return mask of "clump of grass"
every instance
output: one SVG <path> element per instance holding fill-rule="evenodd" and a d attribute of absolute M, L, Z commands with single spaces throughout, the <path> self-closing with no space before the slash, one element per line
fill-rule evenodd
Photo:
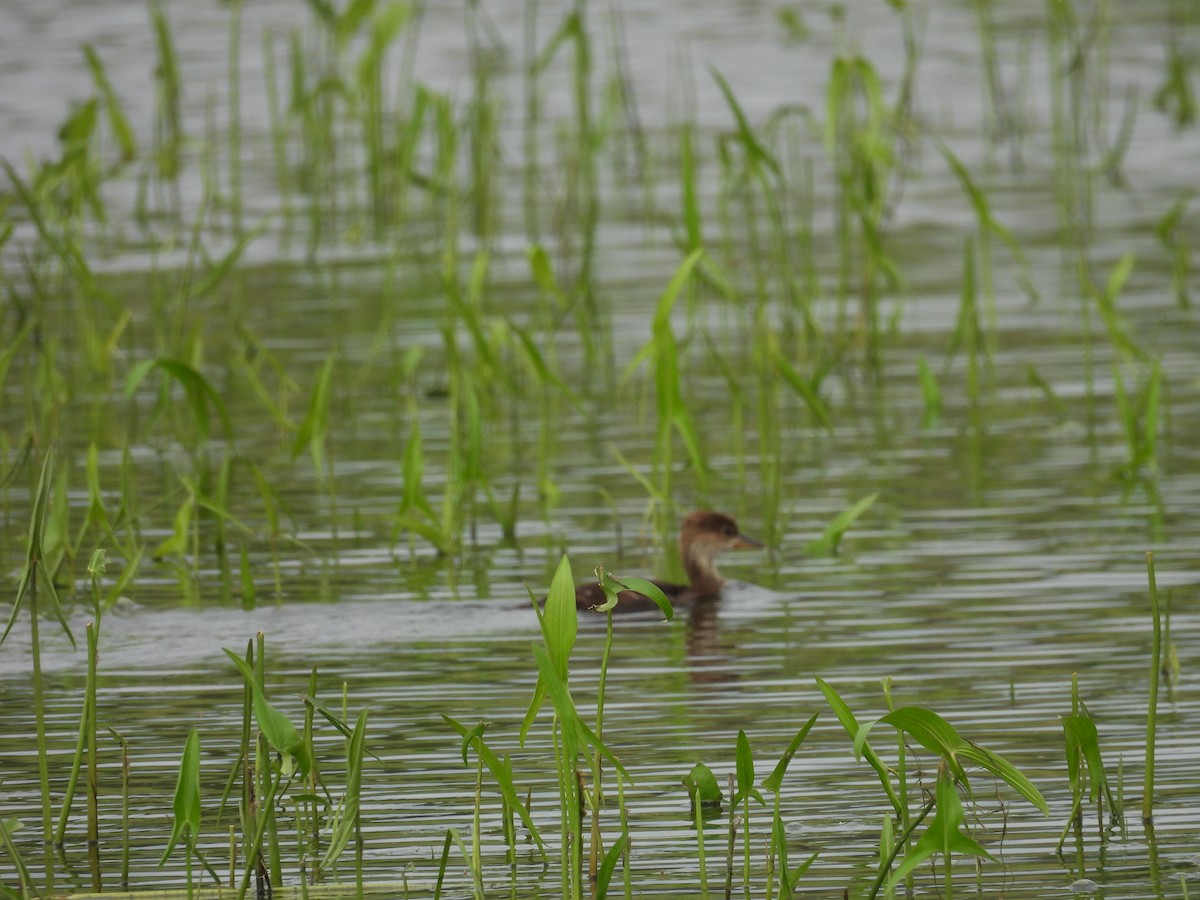
<path fill-rule="evenodd" d="M 565 555 L 559 564 L 547 596 L 544 612 L 537 608 L 543 643 L 533 647 L 538 669 L 538 681 L 521 729 L 522 742 L 547 697 L 551 702 L 554 715 L 554 746 L 560 807 L 561 884 L 563 897 L 582 898 L 585 887 L 583 872 L 583 810 L 585 806 L 578 767 L 582 761 L 590 771 L 594 785 L 599 785 L 602 759 L 612 766 L 620 778 L 629 780 L 629 774 L 601 738 L 603 704 L 598 704 L 597 730 L 593 731 L 578 713 L 569 690 L 569 660 L 577 635 L 575 592 L 569 561 Z M 598 814 L 598 804 L 594 804 L 593 815 Z"/>
<path fill-rule="evenodd" d="M 42 813 L 44 890 L 47 894 L 54 891 L 55 868 L 49 764 L 45 719 L 45 690 L 41 662 L 41 645 L 39 621 L 41 615 L 39 588 L 45 588 L 47 604 L 74 648 L 75 640 L 64 615 L 52 577 L 45 565 L 45 541 L 47 516 L 51 501 L 52 482 L 54 475 L 54 454 L 48 451 L 44 456 L 38 482 L 35 490 L 25 557 L 11 614 L 0 640 L 0 646 L 13 628 L 23 608 L 28 606 L 31 646 L 31 680 L 33 685 L 35 722 L 35 742 L 38 766 Z"/>
<path fill-rule="evenodd" d="M 174 39 L 169 20 L 161 2 L 157 0 L 150 7 L 151 20 L 155 36 L 158 61 L 155 70 L 157 97 L 154 131 L 154 156 L 158 177 L 166 182 L 176 183 L 175 208 L 179 212 L 178 181 L 182 163 L 181 152 L 185 137 L 182 125 L 182 80 Z"/>
<path fill-rule="evenodd" d="M 703 487 L 707 466 L 690 408 L 684 399 L 679 345 L 672 328 L 671 315 L 680 293 L 701 258 L 703 250 L 695 250 L 681 263 L 658 301 L 652 327 L 652 338 L 643 347 L 628 367 L 627 376 L 644 362 L 648 362 L 652 371 L 657 421 L 653 468 L 656 493 L 662 497 L 671 497 L 674 469 L 674 435 L 679 436 L 698 483 Z"/>
<path fill-rule="evenodd" d="M 1082 825 L 1082 807 L 1085 799 L 1096 804 L 1097 826 L 1102 839 L 1106 832 L 1102 807 L 1107 800 L 1111 824 L 1123 823 L 1123 811 L 1119 796 L 1114 792 L 1111 780 L 1102 760 L 1097 726 L 1091 713 L 1079 697 L 1077 676 L 1072 675 L 1072 713 L 1062 719 L 1064 732 L 1069 776 L 1072 793 L 1072 809 L 1061 835 L 1057 849 L 1060 854 L 1067 835 L 1073 825 L 1078 835 Z"/>
<path fill-rule="evenodd" d="M 935 794 L 915 817 L 907 813 L 908 789 L 902 780 L 899 792 L 893 783 L 890 771 L 870 745 L 868 737 L 875 723 L 861 723 L 831 685 L 818 678 L 818 684 L 844 728 L 852 738 L 856 757 L 864 758 L 875 770 L 886 797 L 900 821 L 908 823 L 899 840 L 888 840 L 892 854 L 885 859 L 869 896 L 874 898 L 887 882 L 892 889 L 932 855 L 941 854 L 943 859 L 943 892 L 950 897 L 953 889 L 951 858 L 956 853 L 991 859 L 990 853 L 967 831 L 959 791 L 973 796 L 964 764 L 976 765 L 1007 784 L 1046 815 L 1050 810 L 1041 793 L 1025 775 L 997 754 L 964 738 L 942 717 L 927 709 L 913 706 L 896 708 L 877 721 L 891 726 L 939 758 Z M 933 818 L 920 837 L 909 847 L 909 838 L 931 813 Z M 892 866 L 899 853 L 908 848 L 894 872 Z"/>
<path fill-rule="evenodd" d="M 839 322 L 844 333 L 847 322 L 846 300 L 857 294 L 859 306 L 856 332 L 864 346 L 866 362 L 874 368 L 879 364 L 881 325 L 878 312 L 882 294 L 899 288 L 902 281 L 899 269 L 886 247 L 885 230 L 890 211 L 889 185 L 898 167 L 896 119 L 884 98 L 882 85 L 873 64 L 863 56 L 840 56 L 832 62 L 826 96 L 823 140 L 826 154 L 834 168 L 838 192 L 836 205 L 839 264 L 838 280 Z"/>

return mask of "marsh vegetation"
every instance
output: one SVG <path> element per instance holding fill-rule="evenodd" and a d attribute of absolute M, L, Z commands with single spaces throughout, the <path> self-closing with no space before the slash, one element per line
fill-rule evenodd
<path fill-rule="evenodd" d="M 1194 865 L 1197 720 L 1187 638 L 1195 628 L 1200 333 L 1195 308 L 1198 11 L 1191 3 L 897 4 L 628 12 L 590 3 L 234 3 L 154 4 L 117 36 L 94 8 L 95 41 L 45 45 L 33 19 L 17 19 L 30 71 L 48 80 L 0 105 L 0 557 L 7 628 L 0 646 L 0 888 L 7 896 L 253 885 L 418 896 L 917 894 L 1186 896 Z M 727 566 L 746 582 L 672 618 L 575 613 L 570 586 L 594 573 L 679 575 L 672 542 L 681 516 L 693 508 L 727 509 L 772 549 Z"/>

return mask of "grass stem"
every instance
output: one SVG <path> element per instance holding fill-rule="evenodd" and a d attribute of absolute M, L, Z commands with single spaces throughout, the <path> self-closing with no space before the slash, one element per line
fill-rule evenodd
<path fill-rule="evenodd" d="M 1146 556 L 1149 587 L 1150 608 L 1152 623 L 1152 654 L 1149 695 L 1147 716 L 1145 772 L 1143 789 L 1142 812 L 1143 823 L 1148 825 L 1152 823 L 1153 815 L 1153 797 L 1155 766 L 1156 717 L 1158 692 L 1161 673 L 1161 630 L 1153 552 L 1147 551 Z"/>

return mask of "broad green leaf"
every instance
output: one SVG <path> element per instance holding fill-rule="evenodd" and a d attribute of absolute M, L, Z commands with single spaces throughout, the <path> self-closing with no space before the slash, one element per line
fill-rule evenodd
<path fill-rule="evenodd" d="M 568 759 L 574 759 L 583 743 L 590 745 L 628 781 L 633 782 L 628 772 L 616 756 L 579 716 L 565 681 L 560 679 L 550 658 L 543 647 L 535 644 L 532 649 L 540 671 L 539 683 L 543 683 L 561 724 L 564 753 Z"/>
<path fill-rule="evenodd" d="M 561 680 L 565 682 L 567 678 L 569 658 L 576 640 L 578 626 L 574 584 L 568 557 L 564 553 L 556 570 L 546 601 L 542 618 L 542 627 L 546 650 Z"/>
<path fill-rule="evenodd" d="M 653 601 L 659 608 L 667 620 L 672 620 L 674 613 L 673 606 L 668 598 L 659 587 L 647 580 L 639 577 L 623 576 L 611 578 L 622 588 L 635 591 L 644 595 Z"/>
<path fill-rule="evenodd" d="M 687 787 L 690 798 L 700 806 L 717 806 L 722 802 L 723 794 L 715 776 L 709 767 L 702 763 L 697 763 L 688 774 L 682 779 L 682 783 Z"/>
<path fill-rule="evenodd" d="M 1084 705 L 1083 714 L 1063 717 L 1064 730 L 1067 742 L 1067 758 L 1073 784 L 1078 777 L 1079 758 L 1081 753 L 1087 765 L 1089 777 L 1089 797 L 1094 800 L 1099 791 L 1103 791 L 1109 802 L 1114 819 L 1123 818 L 1122 804 L 1112 790 L 1101 756 L 1098 731 L 1090 713 Z"/>
<path fill-rule="evenodd" d="M 567 302 L 555 278 L 549 256 L 545 248 L 538 244 L 533 244 L 527 248 L 527 256 L 534 279 L 542 290 L 554 297 L 558 302 L 560 307 L 565 307 Z"/>
<path fill-rule="evenodd" d="M 1120 294 L 1134 267 L 1135 257 L 1132 252 L 1126 252 L 1114 267 L 1108 278 L 1104 292 L 1110 300 L 1115 300 Z"/>
<path fill-rule="evenodd" d="M 747 797 L 752 797 L 758 801 L 760 805 L 766 805 L 763 797 L 754 786 L 754 778 L 755 774 L 752 750 L 748 738 L 743 730 L 739 729 L 736 746 L 736 792 L 731 801 L 731 805 L 736 806 Z"/>
<path fill-rule="evenodd" d="M 1049 814 L 1048 803 L 1029 779 L 1014 766 L 995 753 L 968 741 L 958 750 L 958 756 L 980 766 L 1007 783 L 1036 807 L 1045 815 Z"/>
<path fill-rule="evenodd" d="M 523 720 L 519 735 L 519 743 L 523 747 L 529 731 L 547 696 L 547 691 L 544 679 L 539 674 L 530 702 Z"/>
<path fill-rule="evenodd" d="M 881 721 L 909 734 L 926 749 L 946 759 L 951 758 L 967 743 L 946 720 L 937 714 L 925 708 L 909 706 L 899 708 L 882 717 Z"/>
<path fill-rule="evenodd" d="M 690 253 L 678 267 L 660 298 L 657 305 L 653 325 L 654 334 L 660 334 L 670 329 L 670 316 L 676 300 L 698 262 L 704 254 L 703 248 L 697 248 Z"/>
<path fill-rule="evenodd" d="M 311 761 L 307 746 L 302 737 L 285 715 L 269 703 L 249 664 L 239 656 L 226 648 L 222 649 L 239 670 L 252 692 L 252 702 L 258 727 L 271 746 L 285 756 L 285 767 L 293 760 L 302 775 L 306 775 L 311 767 Z"/>
<path fill-rule="evenodd" d="M 165 864 L 181 837 L 187 832 L 190 845 L 198 835 L 201 818 L 201 810 L 199 769 L 200 749 L 198 728 L 193 728 L 188 737 L 181 760 L 173 802 L 174 823 L 169 843 L 159 863 L 160 867 Z"/>
<path fill-rule="evenodd" d="M 967 743 L 948 722 L 936 713 L 920 707 L 902 707 L 881 718 L 881 722 L 888 724 L 909 735 L 927 750 L 939 756 L 950 768 L 955 779 L 969 790 L 968 779 L 956 753 Z"/>

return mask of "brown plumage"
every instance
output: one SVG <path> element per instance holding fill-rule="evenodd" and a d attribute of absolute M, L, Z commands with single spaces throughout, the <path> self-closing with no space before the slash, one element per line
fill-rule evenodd
<path fill-rule="evenodd" d="M 655 580 L 651 581 L 674 603 L 685 603 L 719 594 L 724 581 L 716 566 L 716 556 L 728 550 L 759 548 L 763 546 L 759 541 L 741 534 L 734 519 L 722 513 L 710 511 L 696 511 L 687 516 L 683 522 L 679 538 L 679 552 L 689 584 L 681 584 Z M 616 611 L 657 610 L 657 605 L 647 596 L 633 591 L 619 592 Z M 576 607 L 589 609 L 604 603 L 605 598 L 599 584 L 591 583 L 576 589 Z"/>

